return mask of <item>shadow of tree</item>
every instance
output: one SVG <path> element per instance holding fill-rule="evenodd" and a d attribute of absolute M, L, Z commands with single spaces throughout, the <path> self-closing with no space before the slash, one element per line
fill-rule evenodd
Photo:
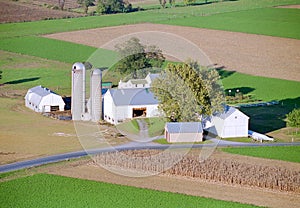
<path fill-rule="evenodd" d="M 9 81 L 2 84 L 19 84 L 27 82 L 35 81 L 41 78 L 39 77 L 34 77 L 30 78 L 26 78 L 17 80 Z"/>
<path fill-rule="evenodd" d="M 244 95 L 248 94 L 249 93 L 254 91 L 255 89 L 256 88 L 248 87 L 237 87 L 239 88 L 235 88 L 225 89 L 226 93 L 226 95 L 230 95 L 234 96 L 235 94 L 235 93 L 239 92 L 243 94 Z M 230 90 L 231 92 L 228 91 Z"/>
<path fill-rule="evenodd" d="M 242 113 L 243 112 L 250 117 L 250 120 L 249 129 L 261 133 L 267 133 L 286 127 L 286 123 L 285 121 L 286 115 L 290 112 L 295 108 L 299 108 L 300 106 L 300 97 L 297 97 L 299 98 L 281 100 L 278 105 L 269 106 L 265 106 L 246 108 L 241 108 Z"/>
<path fill-rule="evenodd" d="M 227 67 L 223 66 L 219 66 L 221 67 L 217 67 L 215 68 L 216 70 L 219 74 L 221 78 L 222 79 L 226 78 L 234 74 L 235 73 L 237 72 L 235 71 L 228 71 L 224 69 Z"/>

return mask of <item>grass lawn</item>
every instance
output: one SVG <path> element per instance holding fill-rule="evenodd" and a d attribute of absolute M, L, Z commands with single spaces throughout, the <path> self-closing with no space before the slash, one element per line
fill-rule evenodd
<path fill-rule="evenodd" d="M 255 207 L 250 205 L 199 197 L 191 196 L 175 193 L 165 192 L 120 185 L 85 180 L 60 176 L 43 174 L 37 174 L 35 175 L 26 177 L 0 183 L 0 188 L 1 194 L 0 199 L 2 203 L 1 207 L 23 207 L 66 207 L 112 207 L 116 208 L 121 207 L 166 207 L 221 207 L 225 208 L 242 207 Z"/>
<path fill-rule="evenodd" d="M 140 131 L 139 126 L 136 120 L 134 119 L 121 123 L 117 125 L 116 124 L 117 129 L 121 131 L 121 132 L 133 134 L 138 134 Z"/>
<path fill-rule="evenodd" d="M 246 137 L 242 137 L 240 138 L 225 138 L 221 140 L 223 140 L 236 142 L 251 143 L 253 142 L 251 138 Z"/>
<path fill-rule="evenodd" d="M 145 120 L 148 125 L 148 133 L 150 137 L 152 137 L 159 136 L 164 134 L 164 129 L 166 121 L 164 118 L 156 117 L 152 117 L 154 118 L 145 118 Z"/>
<path fill-rule="evenodd" d="M 294 162 L 300 162 L 300 146 L 275 146 L 273 147 L 251 147 L 231 148 L 221 148 L 222 151 L 230 153 L 243 155 L 256 157 L 272 159 L 279 160 Z"/>
<path fill-rule="evenodd" d="M 230 89 L 234 90 L 239 89 L 241 93 L 248 94 L 252 94 L 255 99 L 259 100 L 268 101 L 275 100 L 294 99 L 300 96 L 300 82 L 294 81 L 284 80 L 273 78 L 262 77 L 244 74 L 235 72 L 225 77 L 221 78 L 221 80 L 225 90 L 227 91 Z"/>

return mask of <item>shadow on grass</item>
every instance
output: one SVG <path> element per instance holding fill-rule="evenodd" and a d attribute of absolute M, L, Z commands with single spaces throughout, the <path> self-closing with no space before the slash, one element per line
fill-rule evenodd
<path fill-rule="evenodd" d="M 39 77 L 34 77 L 30 78 L 27 78 L 15 80 L 3 83 L 6 84 L 19 84 L 27 82 L 35 81 L 41 78 Z"/>
<path fill-rule="evenodd" d="M 226 95 L 233 96 L 236 94 L 234 93 L 243 93 L 241 94 L 245 95 L 254 91 L 255 89 L 256 88 L 248 87 L 237 87 L 239 88 L 234 88 L 226 89 L 225 92 L 226 90 Z M 230 93 L 229 91 L 230 89 Z"/>
<path fill-rule="evenodd" d="M 300 106 L 300 97 L 297 97 L 299 98 L 281 100 L 278 105 L 269 106 L 265 106 L 246 108 L 241 108 L 242 113 L 243 112 L 250 117 L 250 122 L 249 129 L 257 132 L 266 134 L 267 133 L 286 127 L 286 123 L 285 121 L 286 115 L 290 112 L 295 108 L 299 108 Z"/>
<path fill-rule="evenodd" d="M 221 78 L 222 79 L 226 78 L 234 74 L 235 73 L 237 72 L 235 71 L 229 71 L 225 70 L 225 66 L 220 66 L 222 67 L 217 67 L 215 68 L 219 74 Z"/>

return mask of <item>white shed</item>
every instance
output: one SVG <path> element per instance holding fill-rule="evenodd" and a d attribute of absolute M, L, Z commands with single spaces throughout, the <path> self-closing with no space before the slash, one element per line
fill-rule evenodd
<path fill-rule="evenodd" d="M 62 97 L 58 95 L 50 90 L 41 86 L 37 86 L 28 90 L 26 95 L 25 98 L 25 106 L 37 112 L 43 112 L 60 111 L 64 111 L 65 103 L 62 98 Z"/>
<path fill-rule="evenodd" d="M 106 121 L 113 124 L 117 124 L 124 121 L 124 120 L 129 119 L 136 117 L 152 117 L 159 116 L 158 104 L 158 100 L 154 96 L 152 92 L 147 88 L 145 89 L 109 89 L 104 96 L 104 110 L 103 114 Z"/>
<path fill-rule="evenodd" d="M 248 137 L 248 129 L 249 117 L 236 108 L 228 106 L 226 106 L 225 110 L 223 113 L 212 116 L 211 119 L 212 127 L 209 128 L 208 131 L 222 138 L 244 137 Z"/>
<path fill-rule="evenodd" d="M 203 141 L 203 131 L 201 122 L 170 122 L 165 124 L 165 136 L 166 140 L 170 143 L 181 142 L 199 142 Z"/>

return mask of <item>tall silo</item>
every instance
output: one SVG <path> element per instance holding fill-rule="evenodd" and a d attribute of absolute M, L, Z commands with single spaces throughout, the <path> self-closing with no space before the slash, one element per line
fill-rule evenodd
<path fill-rule="evenodd" d="M 71 106 L 72 120 L 80 120 L 83 118 L 81 118 L 84 112 L 85 114 L 85 68 L 84 64 L 80 63 L 74 63 L 72 67 L 72 95 Z"/>
<path fill-rule="evenodd" d="M 95 70 L 91 71 L 90 85 L 90 100 L 91 116 L 91 120 L 95 122 L 99 121 L 101 119 L 102 115 L 102 73 L 100 69 L 93 69 Z"/>

